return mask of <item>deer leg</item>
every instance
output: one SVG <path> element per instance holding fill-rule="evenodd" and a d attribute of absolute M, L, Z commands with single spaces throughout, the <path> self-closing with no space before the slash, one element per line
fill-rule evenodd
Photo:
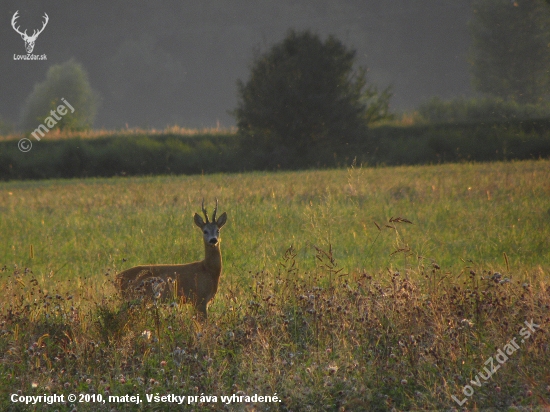
<path fill-rule="evenodd" d="M 195 309 L 197 314 L 197 319 L 201 321 L 206 321 L 207 319 L 207 304 L 205 301 L 201 301 L 195 305 Z"/>

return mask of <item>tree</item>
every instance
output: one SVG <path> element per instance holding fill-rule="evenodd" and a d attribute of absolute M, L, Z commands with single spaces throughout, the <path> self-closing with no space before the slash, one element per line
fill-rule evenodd
<path fill-rule="evenodd" d="M 36 84 L 32 92 L 27 99 L 22 111 L 21 124 L 24 130 L 34 129 L 49 116 L 51 111 L 56 109 L 59 105 L 64 104 L 63 99 L 74 108 L 74 112 L 69 112 L 62 117 L 54 127 L 59 129 L 82 130 L 91 127 L 96 114 L 99 99 L 97 93 L 92 90 L 86 72 L 82 66 L 71 59 L 63 64 L 50 66 L 45 81 Z"/>
<path fill-rule="evenodd" d="M 238 82 L 239 104 L 234 113 L 245 146 L 258 148 L 268 154 L 266 160 L 272 163 L 289 162 L 298 158 L 303 159 L 315 152 L 316 157 L 322 152 L 338 152 L 341 146 L 365 135 L 368 123 L 389 117 L 389 99 L 391 95 L 388 89 L 380 95 L 375 87 L 367 86 L 366 70 L 362 68 L 354 69 L 355 51 L 349 50 L 338 40 L 331 36 L 324 41 L 308 31 L 300 32 L 290 31 L 283 41 L 275 45 L 266 53 L 255 58 L 248 83 Z"/>
<path fill-rule="evenodd" d="M 472 38 L 471 59 L 474 86 L 478 91 L 507 100 L 514 100 L 520 103 L 537 103 L 548 97 L 550 90 L 550 9 L 543 0 L 475 0 L 473 4 L 474 17 L 470 23 L 470 29 Z"/>

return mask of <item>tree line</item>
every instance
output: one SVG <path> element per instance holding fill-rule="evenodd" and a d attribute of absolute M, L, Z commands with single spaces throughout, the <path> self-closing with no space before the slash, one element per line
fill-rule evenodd
<path fill-rule="evenodd" d="M 246 155 L 272 163 L 298 163 L 301 159 L 306 163 L 328 163 L 335 156 L 341 156 L 362 140 L 368 139 L 372 126 L 389 121 L 395 116 L 390 110 L 391 87 L 380 90 L 368 81 L 366 68 L 357 66 L 355 52 L 333 36 L 323 39 L 311 32 L 290 30 L 284 39 L 252 62 L 249 79 L 238 81 L 238 106 L 232 111 L 237 123 L 241 149 Z M 419 116 L 428 123 L 517 120 L 549 117 L 550 73 L 550 5 L 544 0 L 474 0 L 472 4 L 473 16 L 469 26 L 472 42 L 469 58 L 471 64 L 472 86 L 484 97 L 480 99 L 455 99 L 445 102 L 436 97 L 419 107 Z M 49 113 L 64 97 L 76 107 L 75 112 L 63 118 L 57 127 L 61 129 L 81 130 L 91 128 L 100 98 L 90 85 L 84 67 L 72 60 L 51 67 L 44 81 L 36 85 L 22 111 L 20 126 L 25 130 L 31 130 L 46 119 Z"/>

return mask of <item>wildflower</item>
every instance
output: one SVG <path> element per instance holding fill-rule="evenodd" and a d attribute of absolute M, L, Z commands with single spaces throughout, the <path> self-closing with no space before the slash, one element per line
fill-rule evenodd
<path fill-rule="evenodd" d="M 463 319 L 459 322 L 463 325 L 470 327 L 471 327 L 475 324 L 473 322 L 467 319 Z"/>

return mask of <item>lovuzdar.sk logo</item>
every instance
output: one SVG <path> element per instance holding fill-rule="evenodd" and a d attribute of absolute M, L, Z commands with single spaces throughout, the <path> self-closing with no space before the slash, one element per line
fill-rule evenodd
<path fill-rule="evenodd" d="M 45 28 L 48 23 L 49 19 L 48 15 L 45 12 L 43 17 L 44 19 L 43 24 L 41 29 L 37 30 L 33 30 L 33 34 L 29 36 L 27 33 L 27 28 L 23 33 L 20 29 L 20 26 L 16 26 L 16 20 L 18 19 L 19 15 L 18 16 L 19 11 L 16 11 L 13 16 L 11 22 L 13 29 L 19 34 L 20 34 L 25 43 L 26 55 L 20 55 L 14 54 L 14 60 L 47 60 L 47 56 L 45 54 L 39 55 L 32 54 L 35 44 L 36 40 Z"/>

